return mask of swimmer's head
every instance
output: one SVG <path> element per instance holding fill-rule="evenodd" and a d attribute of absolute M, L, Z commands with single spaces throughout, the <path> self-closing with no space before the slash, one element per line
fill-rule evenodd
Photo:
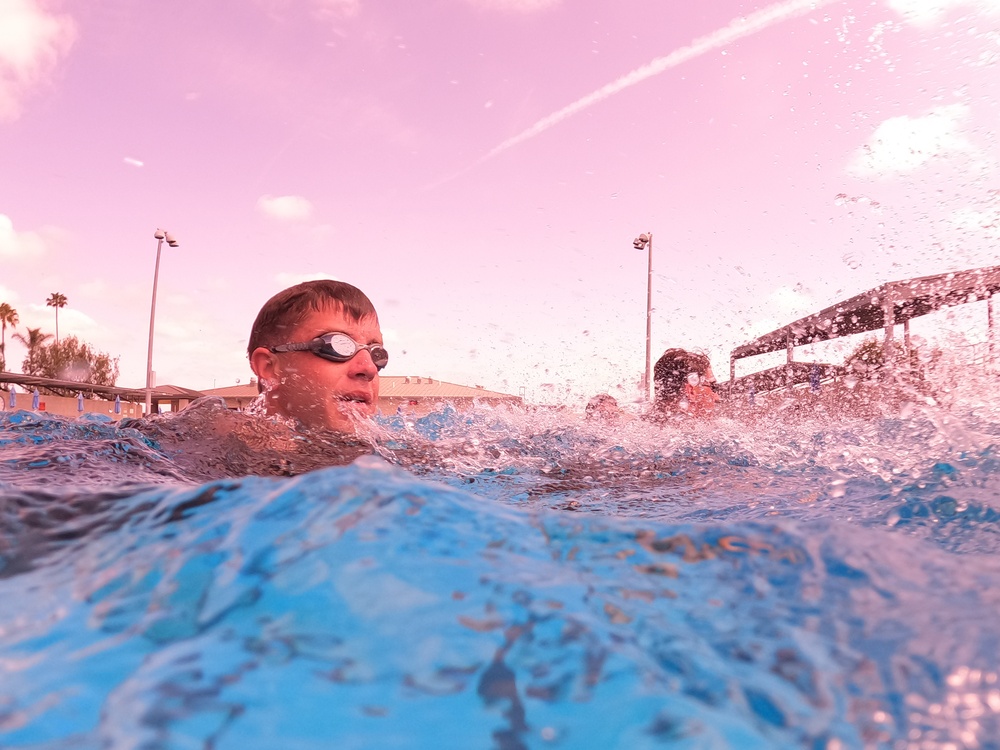
<path fill-rule="evenodd" d="M 315 280 L 301 283 L 288 288 L 276 294 L 262 306 L 253 324 L 248 342 L 248 358 L 259 347 L 273 346 L 284 342 L 292 331 L 308 313 L 332 306 L 341 308 L 349 319 L 357 321 L 370 316 L 377 322 L 377 313 L 370 299 L 359 289 L 348 283 L 332 280 Z"/>
<path fill-rule="evenodd" d="M 595 396 L 587 403 L 585 411 L 587 420 L 593 420 L 612 421 L 618 419 L 621 415 L 620 408 L 616 399 L 609 394 L 603 393 Z"/>
<path fill-rule="evenodd" d="M 657 403 L 668 404 L 681 399 L 685 393 L 685 386 L 690 384 L 690 377 L 694 375 L 695 385 L 702 384 L 712 385 L 715 380 L 708 357 L 702 353 L 690 352 L 676 347 L 665 351 L 655 364 L 653 373 L 654 387 L 654 398 Z"/>
<path fill-rule="evenodd" d="M 353 432 L 358 419 L 373 416 L 378 408 L 379 381 L 378 371 L 386 363 L 377 313 L 369 298 L 356 287 L 339 281 L 320 280 L 304 282 L 278 293 L 263 305 L 253 325 L 248 344 L 248 354 L 252 368 L 258 378 L 258 387 L 264 394 L 266 412 L 292 419 L 304 426 Z M 345 334 L 340 337 L 320 338 L 331 333 Z"/>

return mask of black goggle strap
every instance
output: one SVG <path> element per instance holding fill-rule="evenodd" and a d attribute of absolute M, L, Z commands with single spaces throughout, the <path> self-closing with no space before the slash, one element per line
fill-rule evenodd
<path fill-rule="evenodd" d="M 342 343 L 349 343 L 353 350 L 349 352 L 338 351 L 327 338 L 333 338 L 328 335 L 317 337 L 308 342 L 290 343 L 269 347 L 270 351 L 278 353 L 296 351 L 308 351 L 330 355 L 347 360 L 353 357 L 360 349 L 369 347 L 360 347 L 348 336 L 341 334 L 346 341 Z"/>
<path fill-rule="evenodd" d="M 269 351 L 277 353 L 296 351 L 312 351 L 316 346 L 315 341 L 300 343 L 290 343 L 268 347 Z"/>

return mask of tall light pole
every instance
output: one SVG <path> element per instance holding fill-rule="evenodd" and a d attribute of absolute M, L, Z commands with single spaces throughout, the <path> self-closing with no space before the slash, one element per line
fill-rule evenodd
<path fill-rule="evenodd" d="M 147 360 L 145 396 L 145 412 L 148 417 L 151 412 L 152 365 L 152 358 L 155 312 L 158 278 L 158 272 L 163 241 L 166 240 L 169 247 L 177 247 L 179 243 L 175 240 L 169 232 L 157 228 L 153 236 L 158 240 L 152 290 L 150 320 Z"/>
<path fill-rule="evenodd" d="M 653 273 L 652 275 L 653 241 L 652 232 L 640 234 L 633 242 L 634 247 L 640 250 L 648 248 L 647 298 L 646 317 L 646 360 L 642 386 L 644 399 L 648 401 L 650 397 L 651 353 L 651 305 Z"/>

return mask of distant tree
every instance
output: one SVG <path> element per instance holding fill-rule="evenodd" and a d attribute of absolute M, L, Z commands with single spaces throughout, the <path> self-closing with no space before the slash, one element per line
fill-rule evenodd
<path fill-rule="evenodd" d="M 40 349 L 52 335 L 42 333 L 40 328 L 28 328 L 26 334 L 14 333 L 13 338 L 23 344 L 28 350 L 27 355 L 22 364 L 22 372 L 29 375 L 34 374 L 36 358 Z"/>
<path fill-rule="evenodd" d="M 6 371 L 5 352 L 5 338 L 6 328 L 8 324 L 13 328 L 17 326 L 19 319 L 17 311 L 5 302 L 0 304 L 0 325 L 3 325 L 0 329 L 0 370 Z"/>
<path fill-rule="evenodd" d="M 862 342 L 849 354 L 845 361 L 845 365 L 849 370 L 862 377 L 868 377 L 881 368 L 885 363 L 885 355 L 883 343 L 873 337 Z M 893 350 L 897 360 L 903 359 L 905 355 L 903 348 L 898 342 L 893 341 Z M 911 363 L 918 361 L 915 348 L 911 353 Z"/>
<path fill-rule="evenodd" d="M 66 296 L 58 292 L 53 292 L 46 301 L 47 306 L 54 307 L 56 316 L 55 321 L 55 328 L 56 332 L 55 337 L 57 344 L 59 341 L 58 316 L 58 312 L 60 308 L 65 307 L 68 301 Z"/>
<path fill-rule="evenodd" d="M 39 347 L 34 363 L 34 371 L 27 374 L 50 378 L 102 385 L 114 386 L 119 375 L 118 357 L 112 358 L 107 354 L 95 351 L 86 342 L 81 342 L 73 335 L 61 341 Z"/>
<path fill-rule="evenodd" d="M 856 370 L 864 371 L 881 367 L 884 361 L 884 356 L 882 345 L 875 339 L 866 339 L 857 346 L 847 357 L 844 364 L 849 368 Z"/>

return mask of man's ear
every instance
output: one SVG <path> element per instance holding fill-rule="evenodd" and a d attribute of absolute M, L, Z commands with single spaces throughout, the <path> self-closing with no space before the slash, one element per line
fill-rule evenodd
<path fill-rule="evenodd" d="M 250 357 L 250 366 L 260 382 L 264 384 L 276 385 L 279 381 L 278 364 L 276 355 L 265 347 L 258 347 L 252 353 Z"/>

